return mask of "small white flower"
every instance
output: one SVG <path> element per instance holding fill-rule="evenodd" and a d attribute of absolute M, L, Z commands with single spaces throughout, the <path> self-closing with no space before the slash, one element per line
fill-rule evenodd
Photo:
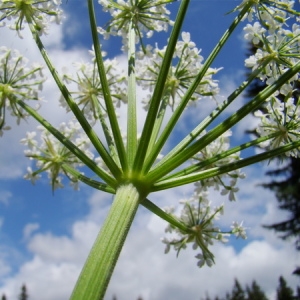
<path fill-rule="evenodd" d="M 27 171 L 28 173 L 24 175 L 24 179 L 26 179 L 30 180 L 32 184 L 35 184 L 36 180 L 38 180 L 41 176 L 40 174 L 32 171 L 31 167 L 27 167 Z"/>
<path fill-rule="evenodd" d="M 243 227 L 243 223 L 242 221 L 239 225 L 237 222 L 233 222 L 233 225 L 230 227 L 232 228 L 232 232 L 235 236 L 239 238 L 240 237 L 244 239 L 247 239 L 246 231 L 244 230 L 247 228 Z"/>
<path fill-rule="evenodd" d="M 262 27 L 260 23 L 259 22 L 255 22 L 252 26 L 252 24 L 247 24 L 244 28 L 245 34 L 244 36 L 247 41 L 250 41 L 254 43 L 252 44 L 259 44 L 262 38 L 262 33 L 263 35 L 265 31 L 266 33 L 266 29 Z"/>

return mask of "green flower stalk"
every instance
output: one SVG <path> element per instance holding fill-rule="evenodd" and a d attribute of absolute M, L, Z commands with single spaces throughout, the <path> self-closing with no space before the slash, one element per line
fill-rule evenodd
<path fill-rule="evenodd" d="M 246 238 L 243 220 L 234 221 L 228 230 L 219 227 L 218 219 L 224 212 L 224 205 L 216 206 L 210 199 L 209 192 L 213 189 L 234 202 L 239 189 L 238 182 L 245 177 L 240 168 L 281 155 L 299 156 L 300 142 L 299 101 L 293 101 L 292 96 L 295 81 L 299 81 L 300 63 L 299 39 L 300 26 L 296 23 L 287 30 L 285 20 L 293 14 L 299 16 L 293 7 L 293 1 L 245 0 L 233 10 L 236 14 L 230 26 L 207 58 L 203 57 L 188 32 L 183 32 L 182 28 L 190 1 L 182 0 L 174 23 L 169 18 L 170 13 L 166 6 L 172 0 L 99 0 L 103 10 L 111 14 L 111 20 L 103 27 L 98 26 L 95 15 L 94 0 L 87 0 L 93 41 L 93 62 L 77 64 L 77 73 L 59 75 L 40 38 L 49 16 L 60 17 L 59 1 L 9 1 L 1 0 L 0 7 L 2 24 L 11 20 L 13 28 L 20 32 L 24 23 L 28 24 L 34 39 L 54 80 L 61 92 L 61 105 L 74 115 L 75 120 L 56 129 L 25 102 L 22 92 L 12 94 L 5 84 L 0 85 L 1 99 L 10 99 L 2 102 L 0 120 L 4 126 L 4 108 L 9 106 L 18 118 L 23 111 L 37 120 L 45 128 L 41 136 L 42 144 L 38 143 L 35 132 L 28 133 L 22 143 L 30 149 L 25 152 L 29 159 L 37 161 L 36 170 L 29 169 L 26 178 L 34 182 L 46 171 L 53 189 L 63 186 L 63 175 L 76 187 L 82 182 L 96 189 L 114 194 L 114 200 L 106 220 L 87 259 L 70 299 L 103 299 L 107 287 L 139 205 L 142 205 L 163 219 L 169 224 L 166 230 L 173 237 L 163 239 L 167 253 L 172 247 L 178 253 L 191 243 L 194 250 L 200 251 L 195 255 L 198 267 L 213 266 L 215 259 L 210 247 L 213 242 L 226 242 L 229 235 Z M 245 39 L 259 46 L 257 52 L 244 62 L 253 71 L 221 104 L 215 101 L 220 89 L 214 75 L 223 68 L 211 68 L 212 64 L 238 25 L 248 17 L 250 23 L 245 26 Z M 197 120 L 197 124 L 168 152 L 169 140 L 191 105 L 200 106 L 209 99 L 218 105 L 204 120 Z M 164 210 L 150 201 L 151 193 L 194 183 L 194 192 L 190 198 L 182 200 L 183 208 L 180 216 L 176 216 L 174 207 Z M 257 130 L 258 137 L 242 144 L 232 145 L 232 128 L 266 102 L 266 113 L 255 113 L 260 121 Z M 123 73 L 118 67 L 117 59 L 105 59 L 100 43 L 102 37 L 121 36 L 127 60 L 127 70 Z M 256 77 L 266 82 L 267 87 L 225 120 L 222 114 L 237 98 Z M 146 45 L 144 37 L 153 37 L 155 31 L 167 31 L 171 24 L 172 28 L 166 47 L 161 49 L 156 45 Z M 127 128 L 121 128 L 117 109 L 127 104 Z M 249 155 L 247 151 L 259 145 L 264 150 L 261 154 Z M 11 86 L 15 88 L 28 76 L 15 76 Z M 138 124 L 140 111 L 144 108 L 148 111 L 143 124 Z M 7 67 L 0 80 L 7 82 Z M 24 85 L 30 92 L 37 83 Z M 9 64 L 9 55 L 4 56 L 4 67 Z M 278 98 L 279 92 L 286 97 L 282 103 Z M 32 75 L 37 72 L 38 68 L 24 74 Z M 143 89 L 146 93 L 138 94 L 137 89 Z M 100 126 L 102 133 L 97 135 Z"/>

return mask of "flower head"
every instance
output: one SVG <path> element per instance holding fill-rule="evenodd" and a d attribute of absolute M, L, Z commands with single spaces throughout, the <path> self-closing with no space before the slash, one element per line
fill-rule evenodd
<path fill-rule="evenodd" d="M 264 146 L 273 149 L 291 142 L 299 140 L 300 136 L 300 122 L 299 118 L 300 112 L 300 100 L 295 101 L 292 97 L 288 97 L 283 101 L 279 100 L 277 97 L 273 96 L 269 101 L 266 106 L 266 113 L 262 113 L 261 111 L 257 111 L 255 115 L 260 118 L 261 123 L 259 125 L 257 131 L 260 136 L 265 136 L 271 134 L 275 134 L 274 138 L 269 140 Z M 285 153 L 285 155 L 290 155 L 296 157 L 300 155 L 299 149 L 293 149 L 295 150 Z"/>
<path fill-rule="evenodd" d="M 119 0 L 115 1 L 111 0 L 99 0 L 99 3 L 103 6 L 103 10 L 111 12 L 112 18 L 105 28 L 99 28 L 99 32 L 103 34 L 107 39 L 109 35 L 115 35 L 122 36 L 125 44 L 126 44 L 127 34 L 129 29 L 129 25 L 133 26 L 135 32 L 139 41 L 144 36 L 144 32 L 147 32 L 147 37 L 151 37 L 154 31 L 167 31 L 168 25 L 173 24 L 169 19 L 170 12 L 166 9 L 166 5 L 174 1 L 175 0 Z"/>
<path fill-rule="evenodd" d="M 179 220 L 184 225 L 186 229 L 178 228 L 173 225 L 169 225 L 166 230 L 166 232 L 173 233 L 173 237 L 169 239 L 167 238 L 162 239 L 162 242 L 166 244 L 165 254 L 173 247 L 176 250 L 178 255 L 181 249 L 186 249 L 188 242 L 193 244 L 193 249 L 195 250 L 199 247 L 202 252 L 195 256 L 198 260 L 197 266 L 201 267 L 205 265 L 212 266 L 214 262 L 214 254 L 209 250 L 209 246 L 213 244 L 214 241 L 226 242 L 229 235 L 237 232 L 236 226 L 233 231 L 223 232 L 214 222 L 220 218 L 218 217 L 224 213 L 224 206 L 222 205 L 216 207 L 212 207 L 211 202 L 207 199 L 208 193 L 204 192 L 200 194 L 196 192 L 189 200 L 182 201 L 183 207 Z M 174 213 L 174 209 L 167 212 L 170 213 Z M 178 236 L 174 238 L 174 234 Z"/>
<path fill-rule="evenodd" d="M 217 138 L 212 142 L 202 149 L 193 157 L 193 161 L 195 165 L 200 170 L 209 169 L 214 167 L 218 167 L 232 163 L 240 160 L 240 154 L 239 152 L 226 156 L 221 159 L 214 159 L 225 152 L 230 149 L 230 139 L 229 139 L 232 134 L 233 133 L 229 130 Z M 235 170 L 215 177 L 211 177 L 200 181 L 194 184 L 197 186 L 195 191 L 199 194 L 211 188 L 218 191 L 222 188 L 220 195 L 228 195 L 229 201 L 233 201 L 236 199 L 235 194 L 240 189 L 236 187 L 238 180 L 245 178 L 245 174 L 239 170 Z M 207 133 L 204 130 L 202 134 Z"/>
<path fill-rule="evenodd" d="M 53 189 L 54 190 L 63 186 L 61 175 L 66 175 L 71 181 L 76 189 L 78 180 L 70 175 L 64 166 L 68 166 L 75 168 L 82 166 L 82 162 L 76 156 L 45 129 L 41 128 L 42 131 L 41 136 L 41 144 L 39 145 L 35 138 L 36 134 L 35 132 L 27 133 L 26 138 L 22 139 L 21 143 L 29 147 L 25 152 L 26 156 L 36 160 L 37 171 L 33 171 L 28 167 L 28 172 L 24 177 L 30 180 L 34 183 L 40 176 L 43 171 L 47 172 L 49 178 Z M 92 159 L 93 155 L 89 150 L 90 142 L 88 138 L 81 133 L 81 128 L 77 122 L 70 121 L 68 124 L 63 123 L 59 126 L 58 130 L 65 135 L 66 138 L 71 141 L 88 156 Z"/>
<path fill-rule="evenodd" d="M 174 65 L 170 67 L 169 74 L 166 81 L 163 98 L 172 109 L 175 108 L 201 69 L 203 58 L 200 54 L 200 51 L 190 39 L 190 34 L 186 32 L 182 32 L 182 40 L 177 42 L 173 59 Z M 165 54 L 166 48 L 160 49 L 156 46 L 155 48 L 147 47 L 148 50 L 145 56 L 142 50 L 139 54 L 140 59 L 137 62 L 138 77 L 142 87 L 150 92 L 144 102 L 146 108 L 152 95 L 151 92 L 153 89 L 157 80 L 162 61 Z M 216 95 L 219 91 L 218 82 L 211 77 L 221 69 L 209 68 L 209 69 L 195 91 L 191 98 L 194 101 L 206 96 L 211 96 Z"/>
<path fill-rule="evenodd" d="M 58 8 L 61 3 L 61 0 L 0 0 L 0 12 L 3 12 L 0 16 L 0 25 L 4 26 L 6 21 L 12 20 L 15 22 L 8 27 L 15 30 L 19 33 L 23 29 L 23 25 L 24 21 L 29 22 L 34 26 L 36 30 L 40 35 L 46 32 L 49 22 L 55 21 L 56 23 L 60 23 L 62 11 Z"/>
<path fill-rule="evenodd" d="M 78 90 L 70 93 L 74 96 L 74 99 L 82 109 L 88 119 L 94 121 L 106 115 L 106 109 L 104 103 L 104 94 L 97 67 L 95 62 L 93 63 L 78 63 L 74 66 L 78 69 L 76 77 L 65 73 L 64 78 L 66 82 L 74 82 L 77 86 Z M 127 103 L 125 85 L 125 75 L 123 70 L 118 65 L 118 61 L 115 59 L 111 60 L 106 58 L 104 65 L 112 99 L 116 107 L 120 107 L 121 102 Z M 61 99 L 62 106 L 66 106 L 64 99 Z"/>
<path fill-rule="evenodd" d="M 250 9 L 248 12 L 248 19 L 250 22 L 254 19 L 259 20 L 262 25 L 266 28 L 270 30 L 275 30 L 282 26 L 280 25 L 285 22 L 288 16 L 299 15 L 299 13 L 295 10 L 293 8 L 295 1 L 291 0 L 242 0 L 244 1 L 233 10 L 240 10 L 244 7 L 249 4 L 251 5 Z"/>
<path fill-rule="evenodd" d="M 27 67 L 27 59 L 22 56 L 18 51 L 9 49 L 5 47 L 0 47 L 0 134 L 1 130 L 7 128 L 5 125 L 5 117 L 8 111 L 12 116 L 17 117 L 17 122 L 19 123 L 21 119 L 26 118 L 26 114 L 22 108 L 18 106 L 17 101 L 20 100 L 24 101 L 31 100 L 39 100 L 37 91 L 42 88 L 42 84 L 44 80 L 42 77 L 42 67 L 36 64 L 31 67 Z"/>

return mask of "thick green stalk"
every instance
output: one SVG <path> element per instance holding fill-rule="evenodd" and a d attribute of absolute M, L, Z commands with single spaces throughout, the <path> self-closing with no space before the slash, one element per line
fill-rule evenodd
<path fill-rule="evenodd" d="M 132 183 L 125 183 L 118 188 L 112 205 L 108 215 L 92 248 L 84 266 L 71 296 L 70 300 L 76 300 L 91 299 L 89 300 L 103 299 L 106 290 L 115 266 L 136 212 L 139 204 L 144 197 Z"/>

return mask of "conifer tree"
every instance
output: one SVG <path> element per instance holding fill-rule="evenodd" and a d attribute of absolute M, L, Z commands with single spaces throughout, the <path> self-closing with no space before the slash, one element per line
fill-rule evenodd
<path fill-rule="evenodd" d="M 247 300 L 268 300 L 268 299 L 265 294 L 262 290 L 260 286 L 255 282 L 257 281 L 253 281 L 251 287 L 247 286 L 246 288 Z"/>
<path fill-rule="evenodd" d="M 4 293 L 1 298 L 1 300 L 7 300 L 6 295 Z"/>
<path fill-rule="evenodd" d="M 281 276 L 280 275 L 279 281 L 279 285 L 277 289 L 277 300 L 293 300 L 295 299 L 293 295 L 293 291 L 287 284 L 285 279 Z"/>
<path fill-rule="evenodd" d="M 19 296 L 19 300 L 28 300 L 29 298 L 27 291 L 26 285 L 24 283 L 21 288 L 21 292 Z"/>
<path fill-rule="evenodd" d="M 228 294 L 227 292 L 226 299 L 227 300 L 246 300 L 245 293 L 241 285 L 237 279 L 235 279 L 235 281 L 233 289 L 231 293 L 232 294 Z"/>

